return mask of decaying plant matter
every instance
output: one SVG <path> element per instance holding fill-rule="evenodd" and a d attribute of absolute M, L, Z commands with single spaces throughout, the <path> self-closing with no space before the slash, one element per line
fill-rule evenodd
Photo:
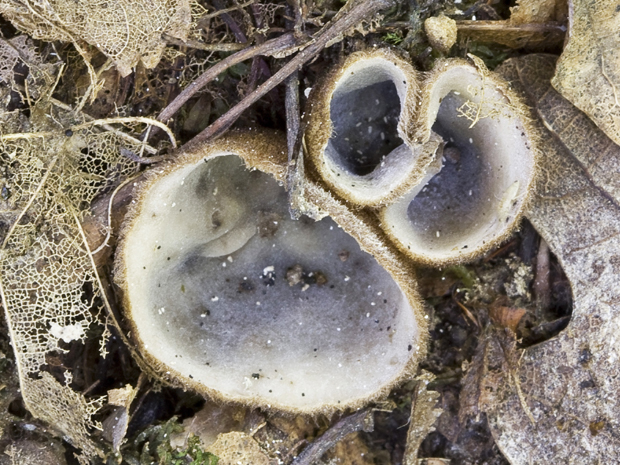
<path fill-rule="evenodd" d="M 462 463 L 611 462 L 618 456 L 616 347 L 617 203 L 617 34 L 615 5 L 555 0 L 521 0 L 510 10 L 506 2 L 396 2 L 388 0 L 240 2 L 233 0 L 83 2 L 0 0 L 0 277 L 0 291 L 22 391 L 1 423 L 0 447 L 20 435 L 0 463 L 23 460 L 24 442 L 46 439 L 44 421 L 80 450 L 80 463 L 209 463 L 245 460 L 260 463 L 414 463 L 423 458 Z M 146 179 L 152 189 L 160 171 L 171 176 L 194 156 L 196 160 L 226 141 L 232 124 L 254 130 L 260 125 L 287 130 L 287 147 L 280 143 L 279 160 L 254 159 L 248 178 L 283 182 L 288 189 L 289 211 L 305 225 L 331 214 L 336 237 L 347 237 L 338 224 L 390 271 L 401 289 L 421 289 L 426 315 L 416 306 L 415 318 L 422 328 L 420 353 L 427 352 L 415 379 L 415 355 L 385 369 L 380 338 L 343 345 L 376 357 L 386 378 L 368 390 L 358 383 L 344 407 L 370 405 L 355 415 L 341 408 L 328 385 L 321 407 L 306 392 L 278 385 L 261 368 L 235 364 L 232 394 L 218 387 L 199 388 L 193 368 L 167 376 L 177 366 L 176 357 L 152 367 L 137 327 L 119 319 L 122 295 L 108 280 L 123 207 L 132 202 L 132 186 Z M 379 179 L 390 188 L 372 198 L 344 191 L 335 177 L 364 181 L 370 174 L 337 157 L 334 177 L 322 170 L 312 142 L 351 138 L 360 121 L 346 117 L 333 126 L 312 120 L 321 89 L 332 89 L 336 101 L 364 83 L 363 69 L 381 77 L 370 84 L 387 88 L 366 96 L 377 97 L 393 137 L 389 150 L 405 147 L 426 156 L 415 181 L 399 166 L 388 169 L 400 179 Z M 230 289 L 230 298 L 278 286 L 303 298 L 336 282 L 331 271 L 270 263 Z M 237 262 L 238 240 L 298 224 L 286 218 L 286 194 L 276 219 L 263 213 L 254 229 L 239 218 L 240 234 L 222 234 L 202 247 L 197 260 L 182 260 L 186 271 L 212 259 L 231 274 Z M 462 170 L 470 138 L 508 146 L 510 154 L 505 164 L 481 153 L 496 188 L 479 192 L 489 208 L 461 208 L 470 195 L 465 185 L 481 179 Z M 434 187 L 450 173 L 451 201 L 430 205 L 418 231 L 428 235 L 421 242 L 392 232 L 389 209 L 406 210 L 406 228 L 421 218 L 414 201 L 447 193 Z M 568 45 L 557 69 L 549 55 L 514 58 L 499 69 L 535 110 L 523 109 L 505 83 L 491 73 L 506 57 L 542 50 L 560 54 L 565 31 Z M 176 299 L 171 287 L 161 306 L 146 311 L 165 324 Z M 287 325 L 254 325 L 238 339 L 251 359 L 252 335 Z M 335 62 L 357 77 L 341 74 L 335 86 L 322 86 L 320 78 Z M 200 283 L 207 305 L 197 324 L 213 315 L 224 294 L 210 295 Z M 354 149 L 364 151 L 382 132 L 361 122 L 365 132 Z M 354 267 L 358 251 L 340 250 L 334 265 Z M 238 402 L 223 407 L 171 385 Z M 511 237 L 521 213 L 525 212 L 547 241 L 542 241 L 528 221 Z M 321 342 L 336 348 L 344 323 Z M 531 184 L 536 148 L 539 143 L 541 175 Z M 415 261 L 442 267 L 421 269 L 414 280 L 409 269 Z M 271 402 L 269 389 L 286 391 L 286 402 Z M 0 379 L 13 360 L 0 354 Z M 552 85 L 593 119 L 579 112 L 551 89 Z M 341 367 L 329 366 L 325 383 L 336 378 Z M 457 70 L 467 75 L 454 85 L 447 76 Z M 392 325 L 376 333 L 397 340 Z M 214 215 L 209 226 L 225 227 L 226 220 Z M 566 280 L 548 248 L 557 255 L 571 282 Z M 212 242 L 230 253 L 213 257 Z M 576 312 L 569 324 L 571 284 Z M 357 327 L 346 318 L 349 327 L 367 329 L 366 312 Z M 332 327 L 314 312 L 314 326 Z M 494 139 L 497 132 L 510 135 L 510 144 Z M 399 269 L 389 268 L 387 257 L 398 257 Z M 474 265 L 454 265 L 482 254 Z M 290 412 L 314 413 L 311 421 Z M 355 117 L 356 97 L 346 103 Z M 221 330 L 230 314 L 210 328 Z M 408 315 L 405 300 L 396 315 Z M 166 270 L 168 254 L 156 266 Z M 506 242 L 492 251 L 497 237 Z M 256 310 L 268 301 L 256 298 Z M 287 356 L 303 350 L 301 342 Z M 184 440 L 177 439 L 183 421 Z"/>
<path fill-rule="evenodd" d="M 96 47 L 115 63 L 122 75 L 128 75 L 135 66 L 141 62 L 148 68 L 156 66 L 166 45 L 162 37 L 163 33 L 181 39 L 187 38 L 191 22 L 190 3 L 186 0 L 158 0 L 147 2 L 127 0 L 110 2 L 88 0 L 77 2 L 63 0 L 52 2 L 40 2 L 28 0 L 3 0 L 0 4 L 0 13 L 21 30 L 33 38 L 49 41 L 58 40 L 72 42 L 80 52 L 86 54 L 85 44 Z"/>
<path fill-rule="evenodd" d="M 550 87 L 556 58 L 548 55 L 531 55 L 504 63 L 500 72 L 528 97 L 547 129 L 538 123 L 544 142 L 545 162 L 529 217 L 558 256 L 571 282 L 575 303 L 572 319 L 567 329 L 556 338 L 513 355 L 496 346 L 497 354 L 506 384 L 488 400 L 492 428 L 499 445 L 512 463 L 528 463 L 532 455 L 543 461 L 569 461 L 577 456 L 580 463 L 614 462 L 620 453 L 620 444 L 613 431 L 619 423 L 617 406 L 620 401 L 616 369 L 619 354 L 616 342 L 618 322 L 617 286 L 620 215 L 617 176 L 611 176 L 609 171 L 615 171 L 620 155 L 620 148 L 577 109 Z M 568 213 L 570 221 L 563 219 Z"/>
<path fill-rule="evenodd" d="M 48 100 L 33 106 L 29 132 L 17 132 L 0 136 L 1 152 L 8 167 L 5 188 L 10 194 L 4 202 L 3 220 L 11 227 L 3 234 L 0 289 L 20 375 L 24 402 L 34 415 L 55 425 L 89 457 L 98 451 L 89 437 L 89 429 L 96 426 L 91 417 L 102 403 L 86 399 L 66 386 L 71 382 L 71 372 L 66 372 L 66 384 L 62 384 L 50 374 L 41 370 L 47 363 L 48 354 L 65 352 L 63 343 L 84 339 L 93 324 L 105 315 L 92 314 L 92 308 L 102 308 L 101 287 L 84 233 L 80 223 L 92 199 L 99 193 L 135 173 L 137 164 L 120 154 L 120 147 L 139 153 L 141 146 L 135 138 L 133 144 L 119 133 L 102 129 L 102 124 L 111 124 L 115 121 L 87 121 L 61 108 L 54 108 Z M 23 126 L 8 115 L 4 122 L 20 130 Z M 57 120 L 51 123 L 44 116 L 51 112 Z M 91 289 L 90 295 L 84 296 L 84 288 L 87 284 Z"/>

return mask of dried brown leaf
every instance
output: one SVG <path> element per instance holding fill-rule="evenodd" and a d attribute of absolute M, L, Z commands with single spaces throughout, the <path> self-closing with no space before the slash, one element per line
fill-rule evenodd
<path fill-rule="evenodd" d="M 620 207 L 616 195 L 606 187 L 610 183 L 598 169 L 599 163 L 608 162 L 618 166 L 620 155 L 618 150 L 610 150 L 598 161 L 600 134 L 581 122 L 580 112 L 566 101 L 558 99 L 552 108 L 564 117 L 547 118 L 548 100 L 554 91 L 549 87 L 554 57 L 531 55 L 507 61 L 499 71 L 524 93 L 548 126 L 555 131 L 551 134 L 540 125 L 540 148 L 544 154 L 536 195 L 529 218 L 557 256 L 572 285 L 574 304 L 572 320 L 567 328 L 555 338 L 527 349 L 507 363 L 514 382 L 506 384 L 486 400 L 489 421 L 498 445 L 511 463 L 613 463 L 620 454 L 620 440 L 616 432 L 620 419 L 620 383 L 618 379 L 619 346 L 617 340 L 620 317 L 620 291 L 616 283 L 620 264 Z"/>
<path fill-rule="evenodd" d="M 620 16 L 617 2 L 605 1 L 572 0 L 572 8 L 568 42 L 557 64 L 556 73 L 552 81 L 553 86 L 567 99 L 584 112 L 616 143 L 620 143 L 620 37 L 617 33 L 620 29 Z"/>
<path fill-rule="evenodd" d="M 522 318 L 527 312 L 525 308 L 517 308 L 498 305 L 492 305 L 489 309 L 489 316 L 495 324 L 501 327 L 510 329 L 514 332 Z"/>

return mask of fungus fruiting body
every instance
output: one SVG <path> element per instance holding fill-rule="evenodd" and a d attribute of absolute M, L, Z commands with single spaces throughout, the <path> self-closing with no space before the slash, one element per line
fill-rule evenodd
<path fill-rule="evenodd" d="M 440 138 L 430 138 L 425 145 L 412 143 L 411 132 L 412 116 L 416 110 L 419 89 L 417 73 L 411 65 L 388 50 L 381 49 L 353 54 L 314 87 L 309 102 L 310 108 L 307 131 L 305 136 L 309 155 L 315 168 L 326 183 L 341 196 L 357 204 L 370 206 L 385 205 L 419 182 L 440 146 Z"/>
<path fill-rule="evenodd" d="M 481 63 L 474 65 L 462 60 L 446 60 L 438 63 L 424 85 L 416 136 L 417 141 L 421 143 L 438 133 L 445 142 L 442 168 L 422 188 L 412 189 L 401 198 L 380 212 L 382 227 L 399 248 L 416 260 L 436 265 L 470 259 L 489 249 L 505 238 L 514 230 L 525 207 L 534 178 L 536 159 L 533 136 L 528 124 L 525 107 L 501 78 L 487 71 Z"/>
<path fill-rule="evenodd" d="M 383 246 L 378 234 L 319 187 L 310 189 L 314 202 L 335 218 L 290 220 L 285 189 L 277 183 L 283 179 L 285 163 L 281 144 L 274 148 L 274 134 L 237 135 L 182 156 L 174 165 L 155 171 L 143 188 L 130 219 L 126 223 L 117 259 L 117 280 L 123 290 L 127 317 L 131 322 L 132 336 L 153 370 L 177 384 L 190 387 L 216 398 L 304 413 L 323 412 L 354 406 L 385 392 L 415 368 L 415 363 L 424 350 L 425 332 L 412 272 L 398 254 Z M 364 252 L 349 231 L 374 255 Z"/>
<path fill-rule="evenodd" d="M 473 64 L 461 59 L 439 60 L 433 71 L 422 80 L 407 63 L 385 50 L 355 53 L 328 75 L 309 101 L 310 115 L 306 137 L 309 156 L 317 174 L 334 192 L 358 208 L 369 207 L 377 214 L 381 227 L 396 246 L 413 260 L 433 265 L 440 265 L 473 259 L 508 237 L 515 227 L 526 205 L 534 178 L 536 159 L 535 141 L 528 124 L 528 110 L 500 77 L 488 71 L 480 60 L 472 57 Z"/>

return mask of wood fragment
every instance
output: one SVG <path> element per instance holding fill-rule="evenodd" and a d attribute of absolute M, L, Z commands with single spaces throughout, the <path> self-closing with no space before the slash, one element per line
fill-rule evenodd
<path fill-rule="evenodd" d="M 544 315 L 549 306 L 550 300 L 550 251 L 547 242 L 541 237 L 537 257 L 535 276 L 533 288 L 537 303 L 537 308 L 538 316 L 544 319 Z"/>
<path fill-rule="evenodd" d="M 373 410 L 363 410 L 342 419 L 329 429 L 321 436 L 302 451 L 292 463 L 292 465 L 311 465 L 315 463 L 330 449 L 339 442 L 346 436 L 357 431 L 372 432 L 374 428 Z"/>
<path fill-rule="evenodd" d="M 286 110 L 287 142 L 288 158 L 287 188 L 292 185 L 292 178 L 301 142 L 300 118 L 299 86 L 300 84 L 297 70 L 286 80 L 285 106 Z"/>

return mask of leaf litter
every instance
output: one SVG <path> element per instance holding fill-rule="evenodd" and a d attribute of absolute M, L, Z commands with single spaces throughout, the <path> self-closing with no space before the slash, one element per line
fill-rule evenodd
<path fill-rule="evenodd" d="M 529 217 L 556 254 L 571 283 L 575 303 L 569 326 L 555 338 L 518 352 L 506 342 L 494 350 L 501 366 L 508 368 L 495 386 L 501 386 L 487 404 L 491 427 L 498 444 L 511 463 L 558 461 L 569 462 L 578 456 L 580 463 L 613 462 L 620 452 L 620 443 L 615 432 L 618 422 L 618 346 L 616 342 L 619 324 L 617 286 L 620 215 L 617 193 L 599 164 L 612 163 L 617 166 L 619 149 L 580 112 L 553 90 L 550 85 L 555 56 L 530 55 L 507 61 L 501 68 L 502 74 L 524 93 L 543 122 L 538 123 L 545 156 Z"/>
<path fill-rule="evenodd" d="M 550 321 L 541 318 L 535 297 L 527 294 L 537 270 L 531 267 L 532 231 L 526 224 L 519 235 L 483 261 L 457 270 L 429 271 L 426 296 L 435 334 L 429 362 L 428 390 L 416 391 L 421 385 L 413 382 L 391 394 L 395 404 L 374 414 L 379 431 L 357 434 L 349 447 L 342 443 L 336 457 L 352 457 L 361 451 L 379 461 L 400 461 L 405 454 L 407 418 L 423 407 L 429 410 L 411 428 L 407 462 L 414 463 L 416 457 L 446 457 L 470 464 L 483 457 L 489 463 L 506 463 L 497 445 L 511 463 L 556 461 L 571 457 L 607 460 L 615 453 L 616 398 L 614 374 L 607 371 L 615 358 L 613 277 L 615 264 L 616 187 L 612 168 L 617 147 L 590 122 L 566 103 L 551 101 L 549 57 L 536 57 L 545 77 L 528 72 L 536 66 L 523 64 L 516 81 L 527 76 L 526 88 L 532 93 L 545 88 L 530 103 L 556 138 L 545 137 L 545 153 L 553 163 L 544 163 L 537 200 L 529 217 L 559 259 L 572 283 L 576 310 L 568 328 L 561 332 L 567 313 L 547 311 Z M 139 140 L 151 121 L 127 118 L 99 123 L 52 97 L 63 62 L 40 55 L 41 48 L 22 35 L 0 42 L 2 114 L 2 193 L 0 210 L 2 249 L 2 291 L 10 329 L 13 334 L 24 402 L 35 416 L 56 425 L 71 443 L 82 449 L 84 464 L 106 448 L 96 437 L 104 399 L 75 389 L 71 371 L 62 368 L 62 359 L 74 345 L 90 339 L 94 327 L 104 320 L 105 297 L 80 226 L 92 201 L 101 193 L 108 193 L 139 170 L 137 162 L 122 154 L 129 152 L 146 156 L 159 152 Z M 240 441 L 254 449 L 255 442 L 273 458 L 276 451 L 290 463 L 308 441 L 320 437 L 336 420 L 319 419 L 312 427 L 302 420 L 303 428 L 275 415 L 260 429 L 227 437 L 226 441 Z M 127 433 L 132 440 L 119 448 L 130 463 L 182 460 L 165 439 L 180 427 L 174 418 L 161 426 L 143 420 L 141 436 L 130 423 Z M 98 45 L 89 37 L 79 37 L 75 44 L 92 63 L 116 62 L 121 75 L 135 65 L 142 76 L 153 76 L 143 69 L 156 64 L 163 51 L 161 36 L 145 34 L 145 41 L 127 55 L 102 47 L 104 60 L 83 44 Z M 213 58 L 210 51 L 186 54 L 194 69 L 182 78 L 188 84 Z M 194 458 L 202 448 L 192 435 L 180 449 Z M 134 414 L 150 410 L 150 396 L 137 394 Z M 551 288 L 566 286 L 552 261 Z M 13 111 L 16 94 L 27 104 L 30 114 Z M 165 52 L 162 68 L 186 58 Z M 11 71 L 25 63 L 29 73 L 23 81 Z M 189 41 L 202 39 L 195 29 L 177 35 Z M 580 149 L 578 133 L 600 151 Z M 536 329 L 553 339 L 534 346 Z M 236 21 L 246 26 L 248 16 L 231 11 Z M 174 393 L 165 387 L 154 398 L 161 399 Z M 110 350 L 109 333 L 105 331 L 101 346 Z M 317 67 L 330 58 L 329 51 L 312 66 Z M 132 117 L 130 105 L 116 115 Z M 106 89 L 95 79 L 93 92 Z M 192 4 L 194 25 L 201 18 Z M 421 55 L 414 60 L 423 65 L 430 63 Z M 216 86 L 209 86 L 206 93 L 221 92 Z M 143 108 L 148 108 L 149 96 L 146 90 Z M 48 31 L 59 34 L 56 22 Z M 564 126 L 568 114 L 574 126 Z M 113 440 L 118 447 L 123 440 L 122 435 Z M 172 126 L 183 124 L 182 114 Z M 427 403 L 412 402 L 416 395 Z M 259 113 L 250 111 L 246 122 Z M 311 84 L 312 70 L 304 78 Z M 208 464 L 212 458 L 200 452 Z M 276 437 L 285 445 L 278 449 Z M 462 53 L 462 43 L 453 53 Z M 545 324 L 555 325 L 549 333 Z M 346 39 L 345 48 L 355 43 Z M 52 38 L 74 41 L 58 35 Z"/>

